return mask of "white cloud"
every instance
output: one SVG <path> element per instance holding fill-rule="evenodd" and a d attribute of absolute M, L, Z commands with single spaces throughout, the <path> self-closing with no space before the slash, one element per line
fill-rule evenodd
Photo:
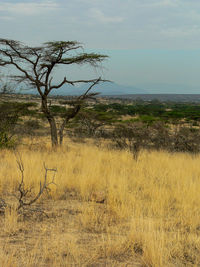
<path fill-rule="evenodd" d="M 0 2 L 0 12 L 5 12 L 13 14 L 34 15 L 40 13 L 47 12 L 45 11 L 56 10 L 54 9 L 58 7 L 58 5 L 56 2 L 50 1 L 43 1 L 36 3 L 37 2 L 33 2 L 25 3 L 27 2 L 11 3 Z"/>
<path fill-rule="evenodd" d="M 102 23 L 119 23 L 123 21 L 124 19 L 123 17 L 117 16 L 108 16 L 104 15 L 104 13 L 100 10 L 96 8 L 91 8 L 90 11 L 91 17 Z"/>

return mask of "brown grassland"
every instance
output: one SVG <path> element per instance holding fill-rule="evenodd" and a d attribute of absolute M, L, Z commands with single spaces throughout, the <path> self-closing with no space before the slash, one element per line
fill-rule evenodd
<path fill-rule="evenodd" d="M 18 184 L 20 180 L 20 172 L 16 162 L 16 156 L 12 150 L 0 150 L 0 198 L 4 199 L 9 203 L 10 207 L 0 214 L 0 266 L 7 267 L 34 266 L 146 266 L 166 267 L 171 266 L 200 266 L 200 159 L 200 155 L 193 156 L 185 153 L 173 154 L 160 151 L 142 151 L 136 162 L 130 152 L 111 150 L 104 146 L 96 147 L 89 143 L 82 144 L 67 142 L 63 147 L 56 150 L 52 150 L 49 143 L 44 143 L 41 139 L 34 145 L 19 146 L 17 155 L 20 155 L 24 166 L 25 183 L 28 188 L 32 188 L 30 195 L 36 194 L 39 189 L 39 184 L 44 176 L 44 161 L 48 168 L 57 168 L 55 179 L 55 184 L 50 185 L 51 191 L 44 193 L 34 207 L 42 209 L 46 214 L 35 212 L 28 211 L 23 215 L 16 212 L 16 197 Z"/>

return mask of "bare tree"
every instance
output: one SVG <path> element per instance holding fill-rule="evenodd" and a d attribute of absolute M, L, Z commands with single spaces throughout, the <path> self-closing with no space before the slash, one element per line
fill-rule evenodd
<path fill-rule="evenodd" d="M 89 97 L 93 97 L 96 95 L 90 92 L 93 87 L 101 82 L 107 81 L 100 78 L 102 77 L 86 80 L 70 80 L 65 77 L 58 83 L 53 82 L 55 81 L 53 71 L 59 66 L 64 65 L 70 66 L 75 64 L 80 65 L 88 64 L 95 67 L 99 67 L 99 64 L 108 56 L 94 53 L 87 53 L 83 52 L 83 47 L 78 41 L 62 41 L 48 42 L 38 47 L 33 47 L 27 46 L 18 41 L 5 39 L 0 39 L 0 66 L 4 67 L 13 66 L 18 71 L 18 75 L 12 75 L 11 77 L 19 83 L 26 82 L 31 86 L 37 90 L 41 98 L 42 110 L 49 123 L 50 127 L 52 146 L 57 146 L 59 143 L 62 144 L 64 127 L 68 121 L 76 116 L 80 110 L 83 102 Z M 52 90 L 57 90 L 66 84 L 72 85 L 73 86 L 81 83 L 89 84 L 89 86 L 85 93 L 78 97 L 73 107 L 70 112 L 66 112 L 66 116 L 64 116 L 63 120 L 59 127 L 56 123 L 55 117 L 52 113 L 48 103 L 48 96 Z"/>

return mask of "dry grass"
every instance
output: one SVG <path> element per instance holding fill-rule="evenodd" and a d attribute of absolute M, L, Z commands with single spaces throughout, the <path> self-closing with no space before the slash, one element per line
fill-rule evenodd
<path fill-rule="evenodd" d="M 142 152 L 137 162 L 133 160 L 132 155 L 125 151 L 114 151 L 106 149 L 100 149 L 88 144 L 70 144 L 56 151 L 52 151 L 47 143 L 42 149 L 38 146 L 18 148 L 25 168 L 25 182 L 27 186 L 33 188 L 32 194 L 36 193 L 39 188 L 39 183 L 44 175 L 43 161 L 50 168 L 57 168 L 58 170 L 55 181 L 57 185 L 51 185 L 51 192 L 44 195 L 38 204 L 48 213 L 49 218 L 37 215 L 29 217 L 18 216 L 15 209 L 16 200 L 13 196 L 20 178 L 20 173 L 17 167 L 15 154 L 11 151 L 0 151 L 0 197 L 4 198 L 11 204 L 12 208 L 6 210 L 5 216 L 0 216 L 0 226 L 2 230 L 0 236 L 0 266 L 125 266 L 200 266 L 200 211 L 199 207 L 200 199 L 200 155 L 194 156 L 186 154 L 170 154 L 163 152 Z"/>

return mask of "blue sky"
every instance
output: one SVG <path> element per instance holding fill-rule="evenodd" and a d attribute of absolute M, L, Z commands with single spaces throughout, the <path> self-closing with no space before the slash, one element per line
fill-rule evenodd
<path fill-rule="evenodd" d="M 72 70 L 72 76 L 86 75 L 95 75 L 99 74 L 120 84 L 136 86 L 151 87 L 155 85 L 170 84 L 182 85 L 186 88 L 194 88 L 190 90 L 200 90 L 200 15 L 200 0 L 69 0 L 51 0 L 53 1 L 39 0 L 14 1 L 8 0 L 4 1 L 0 0 L 0 33 L 2 38 L 7 38 L 19 40 L 31 45 L 36 45 L 49 40 L 77 40 L 83 43 L 88 51 L 97 51 L 110 56 L 110 59 L 104 64 L 105 68 L 98 73 L 82 68 Z"/>

